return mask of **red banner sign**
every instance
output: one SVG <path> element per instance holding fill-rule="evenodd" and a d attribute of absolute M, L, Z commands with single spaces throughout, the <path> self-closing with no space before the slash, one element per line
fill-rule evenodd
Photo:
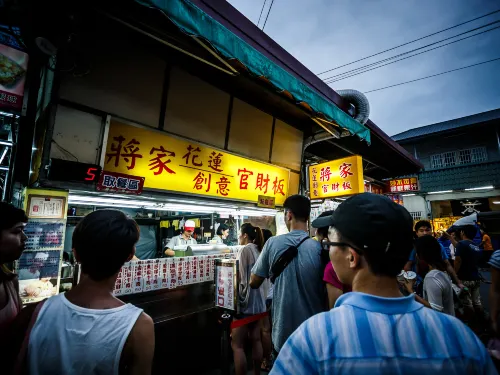
<path fill-rule="evenodd" d="M 115 172 L 102 171 L 99 181 L 97 185 L 97 190 L 102 191 L 111 191 L 124 193 L 129 194 L 141 194 L 143 190 L 145 178 L 143 177 L 134 176 Z"/>
<path fill-rule="evenodd" d="M 417 177 L 412 177 L 410 178 L 406 178 L 391 180 L 389 181 L 390 191 L 391 192 L 406 192 L 417 191 L 419 190 L 419 186 Z"/>

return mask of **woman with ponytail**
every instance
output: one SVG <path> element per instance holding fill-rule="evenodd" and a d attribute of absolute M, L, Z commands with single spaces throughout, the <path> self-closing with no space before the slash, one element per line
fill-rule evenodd
<path fill-rule="evenodd" d="M 264 237 L 261 229 L 249 223 L 244 223 L 241 228 L 239 238 L 239 244 L 244 246 L 238 254 L 237 258 L 239 262 L 239 315 L 236 317 L 240 319 L 250 316 L 262 313 L 266 311 L 265 299 L 266 301 L 265 289 L 262 285 L 259 289 L 252 289 L 249 284 L 251 272 L 252 268 L 256 262 L 264 245 Z M 261 319 L 234 329 L 232 330 L 232 344 L 236 375 L 242 375 L 247 373 L 247 366 L 244 348 L 245 341 L 249 337 L 252 342 L 253 366 L 255 375 L 259 375 L 263 354 L 260 329 L 261 327 Z"/>

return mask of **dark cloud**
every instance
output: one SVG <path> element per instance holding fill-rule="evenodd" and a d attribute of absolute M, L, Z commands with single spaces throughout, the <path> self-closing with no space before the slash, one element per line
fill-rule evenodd
<path fill-rule="evenodd" d="M 320 0 L 275 0 L 265 30 L 269 35 L 311 70 L 317 73 L 358 59 L 490 12 L 500 8 L 498 0 Z M 495 62 L 394 88 L 367 94 L 372 108 L 371 119 L 390 135 L 415 127 L 490 110 L 500 107 L 500 61 Z M 354 77 L 336 82 L 331 86 L 336 89 L 349 88 L 366 91 L 430 75 L 495 58 L 500 57 L 500 28 L 491 32 Z M 360 63 L 366 64 L 404 52 L 485 24 L 500 19 L 500 13 L 488 17 Z M 257 23 L 263 0 L 230 0 L 228 1 L 253 22 Z M 362 65 L 352 65 L 342 69 L 352 69 Z M 342 73 L 341 68 L 331 74 Z"/>

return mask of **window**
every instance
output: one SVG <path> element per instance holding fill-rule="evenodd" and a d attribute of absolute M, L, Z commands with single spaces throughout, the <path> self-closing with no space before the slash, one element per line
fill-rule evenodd
<path fill-rule="evenodd" d="M 487 161 L 487 155 L 485 147 L 479 147 L 475 148 L 467 149 L 457 151 L 447 152 L 444 153 L 431 155 L 431 167 L 434 169 L 454 166 L 458 165 L 476 163 Z"/>
<path fill-rule="evenodd" d="M 419 220 L 423 219 L 422 215 L 422 211 L 416 211 L 414 212 L 410 212 L 411 217 L 412 215 L 413 220 Z"/>

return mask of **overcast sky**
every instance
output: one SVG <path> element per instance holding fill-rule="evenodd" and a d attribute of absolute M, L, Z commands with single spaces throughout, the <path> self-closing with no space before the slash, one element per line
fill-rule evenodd
<path fill-rule="evenodd" d="M 313 72 L 317 73 L 350 62 L 488 13 L 500 8 L 500 0 L 275 0 L 264 31 Z M 401 86 L 367 94 L 371 107 L 370 118 L 390 136 L 408 129 L 495 109 L 500 107 L 500 60 L 490 63 Z M 376 70 L 334 83 L 333 89 L 353 88 L 363 92 L 480 62 L 500 57 L 500 28 L 495 30 Z M 490 16 L 409 45 L 343 69 L 351 69 L 386 58 L 500 19 L 500 12 Z M 253 22 L 257 23 L 264 0 L 229 0 L 229 2 Z M 339 68 L 333 74 L 344 72 Z"/>

